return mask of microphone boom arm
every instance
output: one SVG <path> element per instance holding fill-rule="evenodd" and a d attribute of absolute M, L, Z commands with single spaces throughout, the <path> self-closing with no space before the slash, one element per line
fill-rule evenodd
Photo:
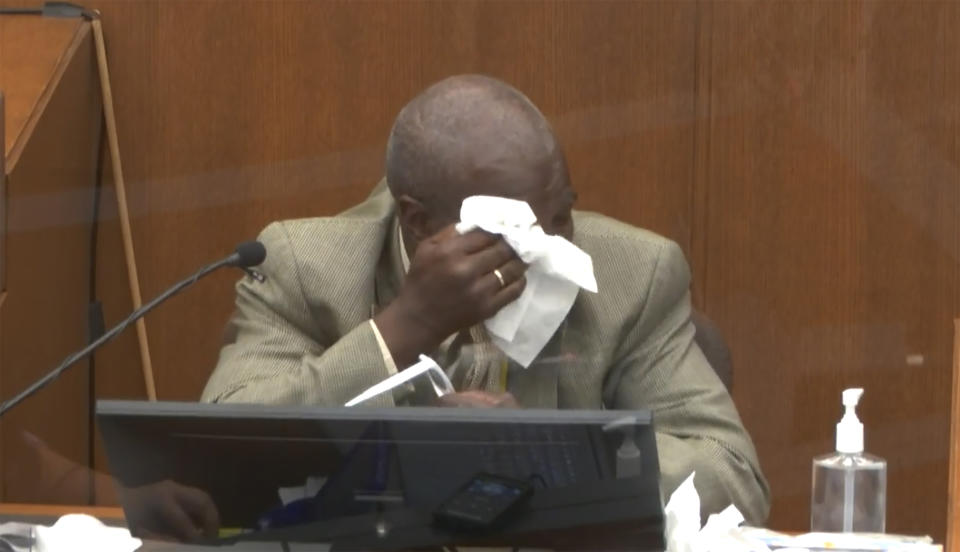
<path fill-rule="evenodd" d="M 152 300 L 131 313 L 128 317 L 82 349 L 68 356 L 55 368 L 13 397 L 0 404 L 0 417 L 21 402 L 55 380 L 71 366 L 80 360 L 88 356 L 99 347 L 111 340 L 128 327 L 170 297 L 196 282 L 208 274 L 225 266 L 238 266 L 237 253 L 207 266 L 185 279 L 179 282 Z M 239 267 L 247 271 L 246 267 Z"/>

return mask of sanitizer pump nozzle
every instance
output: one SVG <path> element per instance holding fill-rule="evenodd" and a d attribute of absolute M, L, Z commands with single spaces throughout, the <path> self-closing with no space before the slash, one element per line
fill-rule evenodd
<path fill-rule="evenodd" d="M 861 387 L 843 390 L 842 401 L 845 408 L 845 413 L 836 427 L 836 451 L 841 453 L 852 454 L 860 453 L 864 451 L 863 425 L 858 418 L 856 412 L 856 407 L 864 391 Z"/>

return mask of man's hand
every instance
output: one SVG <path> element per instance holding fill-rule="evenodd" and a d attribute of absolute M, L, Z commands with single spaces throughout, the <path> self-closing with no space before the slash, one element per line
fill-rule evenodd
<path fill-rule="evenodd" d="M 481 391 L 466 391 L 442 396 L 438 400 L 439 406 L 454 407 L 497 408 L 520 408 L 514 396 L 508 392 L 500 393 L 492 393 Z"/>
<path fill-rule="evenodd" d="M 133 535 L 150 539 L 189 542 L 204 538 L 216 538 L 220 522 L 217 509 L 209 495 L 204 491 L 167 480 L 138 487 L 121 489 L 119 494 L 127 517 L 127 522 Z"/>
<path fill-rule="evenodd" d="M 519 297 L 527 283 L 524 276 L 526 266 L 515 254 L 511 247 L 498 236 L 479 231 L 475 231 L 460 235 L 452 225 L 419 244 L 400 294 L 374 320 L 397 365 L 402 368 L 415 361 L 418 354 L 435 350 L 446 337 L 491 317 L 502 308 Z M 494 272 L 499 271 L 503 284 Z"/>

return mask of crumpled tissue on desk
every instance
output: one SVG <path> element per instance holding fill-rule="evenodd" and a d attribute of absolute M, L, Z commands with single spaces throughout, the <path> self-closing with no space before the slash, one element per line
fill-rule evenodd
<path fill-rule="evenodd" d="M 742 513 L 732 504 L 720 513 L 711 515 L 701 529 L 700 506 L 700 498 L 694 485 L 695 471 L 672 493 L 664 510 L 667 552 L 769 552 L 770 548 L 760 541 L 746 538 L 741 530 L 740 525 L 744 520 Z"/>
<path fill-rule="evenodd" d="M 934 544 L 929 536 L 913 537 L 885 534 L 810 533 L 798 535 L 790 535 L 759 528 L 740 526 L 745 519 L 735 506 L 731 505 L 718 514 L 711 515 L 704 526 L 700 527 L 700 500 L 694 484 L 695 471 L 673 492 L 664 510 L 667 552 L 817 552 L 821 551 L 876 552 L 942 552 L 942 546 Z"/>
<path fill-rule="evenodd" d="M 16 522 L 0 523 L 0 539 L 16 552 L 133 552 L 141 547 L 142 541 L 131 536 L 128 529 L 107 526 L 94 517 L 83 514 L 70 514 L 60 517 L 52 527 Z"/>

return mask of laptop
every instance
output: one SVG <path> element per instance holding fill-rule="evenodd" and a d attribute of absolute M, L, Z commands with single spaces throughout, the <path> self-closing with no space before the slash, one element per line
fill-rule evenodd
<path fill-rule="evenodd" d="M 205 493 L 217 509 L 221 525 L 221 544 L 242 541 L 328 543 L 335 549 L 405 549 L 448 545 L 519 546 L 557 549 L 664 550 L 658 459 L 649 411 L 512 410 L 405 407 L 387 408 L 330 408 L 130 401 L 97 401 L 97 415 L 113 477 L 125 490 L 170 482 Z M 474 489 L 502 488 L 477 483 L 478 478 L 493 478 L 529 490 L 523 502 L 488 525 L 465 528 L 438 523 L 440 510 L 452 503 L 486 509 L 488 498 L 470 495 Z M 145 505 L 123 505 L 142 518 Z"/>

